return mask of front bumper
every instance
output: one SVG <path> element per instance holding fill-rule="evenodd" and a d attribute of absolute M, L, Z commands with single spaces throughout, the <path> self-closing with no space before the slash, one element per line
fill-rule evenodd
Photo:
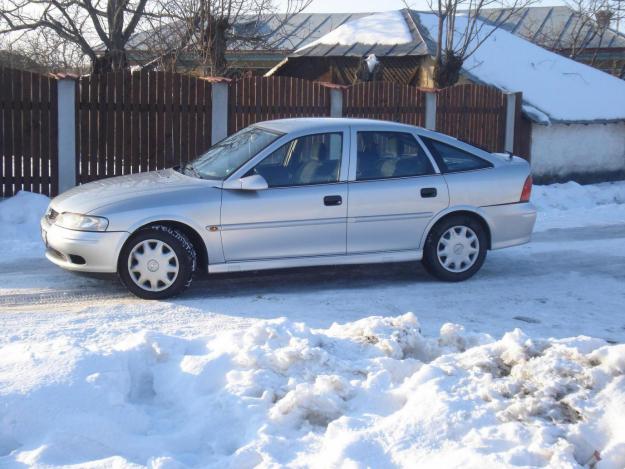
<path fill-rule="evenodd" d="M 44 218 L 40 221 L 42 238 L 46 246 L 46 257 L 55 264 L 63 268 L 74 271 L 105 273 L 113 273 L 117 271 L 117 261 L 121 248 L 130 234 L 126 232 L 89 232 L 66 229 L 50 223 Z"/>
<path fill-rule="evenodd" d="M 491 249 L 498 249 L 523 244 L 530 241 L 537 215 L 535 207 L 529 203 L 519 203 L 482 207 L 488 219 L 491 232 Z"/>

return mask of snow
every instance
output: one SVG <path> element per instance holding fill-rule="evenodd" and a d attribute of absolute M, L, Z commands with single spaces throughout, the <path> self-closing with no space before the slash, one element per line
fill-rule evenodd
<path fill-rule="evenodd" d="M 498 340 L 488 336 L 467 334 L 460 325 L 445 324 L 437 337 L 422 336 L 417 318 L 410 313 L 394 317 L 372 317 L 319 330 L 285 319 L 260 321 L 249 328 L 191 339 L 151 332 L 125 335 L 105 347 L 59 338 L 43 342 L 20 341 L 4 343 L 0 355 L 0 392 L 3 408 L 0 442 L 2 467 L 80 465 L 84 467 L 280 467 L 409 467 L 422 464 L 432 467 L 489 467 L 520 466 L 580 467 L 600 449 L 600 468 L 621 468 L 625 462 L 625 348 L 584 337 L 562 340 L 531 339 L 517 328 Z"/>
<path fill-rule="evenodd" d="M 512 92 L 523 91 L 524 111 L 540 122 L 546 123 L 550 121 L 585 122 L 596 120 L 625 120 L 625 81 L 591 67 L 551 52 L 502 29 L 498 29 L 465 62 L 463 68 L 468 75 L 478 81 Z M 418 13 L 420 21 L 432 38 L 436 38 L 437 18 L 433 13 Z M 467 20 L 465 16 L 458 15 L 456 19 L 457 43 L 465 29 Z M 474 44 L 492 31 L 492 27 L 479 21 L 479 35 L 473 39 Z"/>
<path fill-rule="evenodd" d="M 39 224 L 41 218 L 44 214 L 50 201 L 46 196 L 29 192 L 21 191 L 14 196 L 0 202 L 0 254 L 4 260 L 17 259 L 24 257 L 39 256 L 44 252 L 40 237 Z"/>
<path fill-rule="evenodd" d="M 483 277 L 455 286 L 421 279 L 410 283 L 401 277 L 382 282 L 389 265 L 373 266 L 376 283 L 350 285 L 330 274 L 328 287 L 309 275 L 291 291 L 284 288 L 297 277 L 288 273 L 215 278 L 199 298 L 185 297 L 169 302 L 148 302 L 111 296 L 79 303 L 29 304 L 13 309 L 0 305 L 4 328 L 0 338 L 0 467 L 180 468 L 185 467 L 508 467 L 513 466 L 586 467 L 598 450 L 598 469 L 625 467 L 625 345 L 607 343 L 604 338 L 624 338 L 622 264 L 625 216 L 625 181 L 583 186 L 574 183 L 534 186 L 532 200 L 539 209 L 536 240 L 528 245 L 489 253 Z M 109 290 L 105 280 L 71 276 L 41 259 L 38 221 L 49 199 L 23 192 L 0 203 L 0 296 L 31 295 L 38 280 L 44 289 Z M 558 265 L 537 280 L 535 293 L 523 281 L 537 273 L 523 270 L 525 264 L 542 270 L 541 258 Z M 559 272 L 558 248 L 570 253 L 571 272 Z M 597 232 L 597 240 L 575 239 L 582 232 Z M 576 254 L 591 265 L 580 275 Z M 445 302 L 454 295 L 460 301 L 454 309 Z M 29 268 L 51 272 L 38 278 Z M 576 294 L 580 303 L 566 303 Z M 407 294 L 415 289 L 419 302 Z"/>
<path fill-rule="evenodd" d="M 535 231 L 542 231 L 555 228 L 570 228 L 582 226 L 593 226 L 625 223 L 625 181 L 621 181 L 587 185 L 581 185 L 573 181 L 565 183 L 540 186 L 533 186 L 532 193 L 532 202 L 537 206 L 538 216 Z"/>
<path fill-rule="evenodd" d="M 412 42 L 413 38 L 400 10 L 386 12 L 376 13 L 353 20 L 347 22 L 318 39 L 310 43 L 299 49 L 300 51 L 318 44 L 335 45 L 333 44 L 350 45 L 354 43 L 388 45 L 403 44 Z"/>

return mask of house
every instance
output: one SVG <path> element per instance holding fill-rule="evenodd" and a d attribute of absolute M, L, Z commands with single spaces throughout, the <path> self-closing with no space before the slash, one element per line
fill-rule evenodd
<path fill-rule="evenodd" d="M 589 64 L 621 78 L 625 78 L 625 35 L 609 28 L 601 29 L 595 21 L 582 17 L 568 6 L 529 7 L 518 10 L 501 26 L 516 35 L 522 37 L 547 49 Z M 241 73 L 264 74 L 287 56 L 297 50 L 311 43 L 346 23 L 371 15 L 371 13 L 298 13 L 286 19 L 277 15 L 269 15 L 258 22 L 250 18 L 242 18 L 235 26 L 235 33 L 242 33 L 253 24 L 265 39 L 256 44 L 230 43 L 226 56 L 235 75 Z M 145 65 L 154 61 L 154 43 L 158 42 L 156 50 L 162 50 L 162 42 L 169 38 L 168 28 L 176 29 L 175 25 L 163 26 L 159 33 L 147 32 L 136 33 L 128 43 L 129 60 L 132 65 Z M 178 71 L 197 72 L 197 63 L 194 57 L 182 53 L 177 64 Z M 486 9 L 483 14 L 485 20 L 499 23 L 506 10 L 498 9 Z"/>
<path fill-rule="evenodd" d="M 530 153 L 536 180 L 558 180 L 574 178 L 581 181 L 600 180 L 608 178 L 625 177 L 625 81 L 536 45 L 504 29 L 494 31 L 464 63 L 461 80 L 494 86 L 505 92 L 523 92 L 522 112 L 531 128 Z M 400 68 L 404 74 L 397 81 L 427 87 L 432 83 L 433 62 L 436 46 L 437 17 L 433 13 L 404 10 L 374 14 L 347 22 L 324 36 L 297 50 L 270 71 L 267 75 L 287 75 L 348 84 L 364 57 L 379 63 L 379 76 L 392 77 L 383 70 L 388 67 L 395 75 Z M 485 24 L 478 26 L 482 38 L 491 32 L 492 26 Z M 456 21 L 458 31 L 463 31 L 462 22 L 467 19 L 459 15 Z"/>

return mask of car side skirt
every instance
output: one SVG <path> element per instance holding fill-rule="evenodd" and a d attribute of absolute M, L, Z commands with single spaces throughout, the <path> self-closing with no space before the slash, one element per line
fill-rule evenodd
<path fill-rule="evenodd" d="M 289 268 L 330 265 L 366 264 L 371 263 L 386 263 L 410 261 L 418 261 L 422 259 L 422 250 L 406 250 L 404 251 L 392 251 L 365 253 L 359 253 L 339 255 L 318 256 L 272 259 L 265 259 L 231 262 L 209 265 L 208 268 L 209 273 L 220 273 L 244 271 Z"/>

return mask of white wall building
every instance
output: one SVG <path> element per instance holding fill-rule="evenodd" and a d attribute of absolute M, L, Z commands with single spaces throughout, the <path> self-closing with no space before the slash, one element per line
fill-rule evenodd
<path fill-rule="evenodd" d="M 477 50 L 463 64 L 463 73 L 468 79 L 497 87 L 505 91 L 523 93 L 523 115 L 532 122 L 531 143 L 531 158 L 535 179 L 540 182 L 575 179 L 582 183 L 610 179 L 625 178 L 625 81 L 591 67 L 551 52 L 505 30 L 501 29 L 493 32 Z M 432 38 L 436 36 L 436 16 L 430 13 L 419 13 L 420 25 Z M 478 34 L 483 37 L 493 29 L 485 24 Z M 457 31 L 465 31 L 462 17 L 456 20 Z"/>

